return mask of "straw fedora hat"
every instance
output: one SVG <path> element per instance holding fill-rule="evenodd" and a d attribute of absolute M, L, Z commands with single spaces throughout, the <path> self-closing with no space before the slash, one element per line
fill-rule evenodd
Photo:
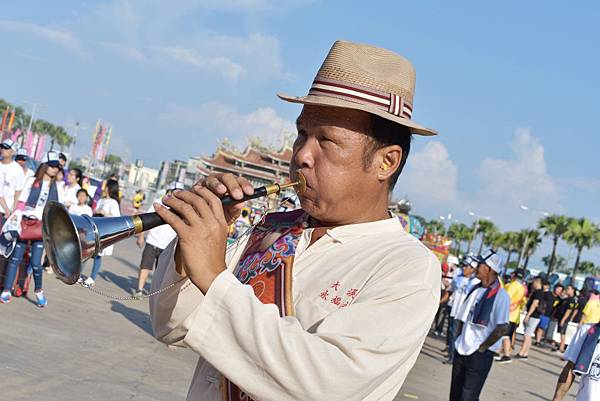
<path fill-rule="evenodd" d="M 414 88 L 415 88 L 415 71 L 410 62 L 400 55 L 379 47 L 336 40 L 319 70 L 307 95 L 303 96 L 278 95 L 281 99 L 289 102 L 313 105 L 340 107 L 360 110 L 377 115 L 407 127 L 415 134 L 429 136 L 438 134 L 435 130 L 424 127 L 412 121 Z"/>

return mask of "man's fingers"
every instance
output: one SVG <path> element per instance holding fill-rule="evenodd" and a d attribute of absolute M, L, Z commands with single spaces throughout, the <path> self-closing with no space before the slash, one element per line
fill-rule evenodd
<path fill-rule="evenodd" d="M 221 202 L 220 198 L 219 198 L 207 188 L 200 188 L 195 192 L 205 201 L 212 211 L 213 215 L 221 222 L 225 222 L 224 208 Z"/>
<path fill-rule="evenodd" d="M 193 192 L 187 191 L 177 191 L 173 194 L 176 198 L 192 206 L 195 210 L 198 218 L 214 218 L 214 213 L 212 209 L 209 205 L 207 200 L 204 198 L 205 194 L 209 194 L 220 202 L 219 198 L 209 190 L 204 187 L 201 191 L 204 195 L 197 194 Z"/>
<path fill-rule="evenodd" d="M 188 203 L 180 199 L 176 196 L 169 196 L 171 197 L 166 197 L 163 201 L 166 206 L 168 206 L 188 223 L 188 224 L 192 224 L 198 221 L 199 217 L 195 207 Z M 187 192 L 185 191 L 176 191 L 179 192 Z"/>
<path fill-rule="evenodd" d="M 244 196 L 244 192 L 239 182 L 237 177 L 231 174 L 224 174 L 221 178 L 222 183 L 227 187 L 227 191 L 230 197 L 234 199 L 239 200 Z"/>
<path fill-rule="evenodd" d="M 205 181 L 205 186 L 218 195 L 222 196 L 226 194 L 228 190 L 226 186 L 222 183 L 220 179 L 221 175 L 217 176 L 209 176 Z"/>
<path fill-rule="evenodd" d="M 255 194 L 254 193 L 254 189 L 250 182 L 245 178 L 243 177 L 238 177 L 238 181 L 243 190 L 244 194 L 249 195 Z"/>
<path fill-rule="evenodd" d="M 157 214 L 169 225 L 173 228 L 180 237 L 185 233 L 188 227 L 182 219 L 174 213 L 167 208 L 162 205 L 158 203 L 154 203 L 154 207 Z"/>
<path fill-rule="evenodd" d="M 195 192 L 204 187 L 209 189 L 220 197 L 228 193 L 233 199 L 239 200 L 245 195 L 251 195 L 254 193 L 254 189 L 251 184 L 246 178 L 240 177 L 239 177 L 229 173 L 223 174 L 212 175 L 194 185 L 192 189 Z"/>

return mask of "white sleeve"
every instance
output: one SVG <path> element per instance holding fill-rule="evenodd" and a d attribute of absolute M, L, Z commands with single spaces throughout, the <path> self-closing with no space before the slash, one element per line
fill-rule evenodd
<path fill-rule="evenodd" d="M 510 299 L 507 292 L 503 289 L 500 289 L 494 306 L 492 319 L 491 320 L 494 325 L 499 325 L 503 324 L 508 323 L 509 319 Z"/>
<path fill-rule="evenodd" d="M 440 273 L 439 264 L 433 256 L 412 260 L 390 279 L 386 276 L 371 282 L 361 293 L 354 304 L 331 313 L 310 328 L 303 328 L 295 317 L 280 317 L 277 306 L 263 303 L 255 296 L 251 286 L 241 284 L 230 271 L 223 271 L 214 281 L 201 302 L 184 323 L 188 330 L 184 342 L 252 398 L 268 401 L 283 400 L 322 401 L 325 394 L 334 395 L 337 400 L 363 400 L 385 381 L 400 371 L 406 374 L 416 360 L 438 306 Z"/>
<path fill-rule="evenodd" d="M 184 280 L 165 291 L 149 298 L 150 312 L 154 335 L 159 341 L 172 345 L 183 346 L 182 340 L 187 333 L 188 321 L 193 318 L 198 306 L 205 296 L 188 280 Z M 160 255 L 157 267 L 152 280 L 152 292 L 162 289 L 178 281 L 182 278 L 176 271 L 174 258 L 177 241 L 177 237 L 165 249 Z M 226 257 L 227 266 L 231 269 L 235 268 L 249 237 L 249 235 L 229 248 Z M 182 291 L 180 290 L 185 286 L 187 287 Z"/>

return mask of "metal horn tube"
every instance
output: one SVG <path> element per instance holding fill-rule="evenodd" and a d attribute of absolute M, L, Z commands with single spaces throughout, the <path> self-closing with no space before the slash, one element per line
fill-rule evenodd
<path fill-rule="evenodd" d="M 157 213 L 146 213 L 137 215 L 116 217 L 97 217 L 81 216 L 70 214 L 64 205 L 50 200 L 44 208 L 42 222 L 42 228 L 44 247 L 50 263 L 57 277 L 65 283 L 71 285 L 77 282 L 81 274 L 82 264 L 89 259 L 98 255 L 107 247 L 132 236 L 151 229 L 165 223 Z M 257 188 L 253 195 L 245 196 L 240 200 L 235 200 L 228 196 L 221 199 L 224 205 L 233 204 L 279 192 L 283 189 L 293 187 L 299 194 L 306 189 L 306 182 L 304 177 L 299 173 L 297 181 L 283 185 L 275 184 Z"/>

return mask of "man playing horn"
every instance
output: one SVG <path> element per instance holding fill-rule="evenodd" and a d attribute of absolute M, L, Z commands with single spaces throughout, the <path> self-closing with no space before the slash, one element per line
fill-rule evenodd
<path fill-rule="evenodd" d="M 219 199 L 227 193 L 236 200 L 254 192 L 248 180 L 228 174 L 208 176 L 189 191 L 179 191 L 163 202 L 178 214 L 156 205 L 157 213 L 176 230 L 178 237 L 162 254 L 153 284 L 156 289 L 178 282 L 149 302 L 155 336 L 164 343 L 189 347 L 201 356 L 188 393 L 188 400 L 393 400 L 417 358 L 439 302 L 440 267 L 435 255 L 403 229 L 399 220 L 388 213 L 389 196 L 407 160 L 412 134 L 434 136 L 436 132 L 411 121 L 415 76 L 413 66 L 404 58 L 386 49 L 340 41 L 333 45 L 306 97 L 279 96 L 284 100 L 304 105 L 297 122 L 298 135 L 294 144 L 290 175 L 306 178 L 306 189 L 299 194 L 301 210 L 269 214 L 246 236 L 226 250 L 227 226 L 238 217 L 243 204 L 224 207 Z"/>

